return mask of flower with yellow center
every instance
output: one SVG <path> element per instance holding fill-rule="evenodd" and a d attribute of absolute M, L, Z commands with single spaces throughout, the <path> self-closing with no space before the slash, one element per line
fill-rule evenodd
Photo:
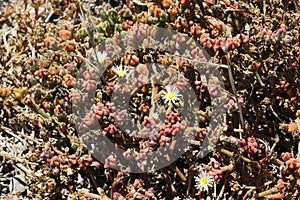
<path fill-rule="evenodd" d="M 39 177 L 37 178 L 42 178 L 43 174 L 43 171 L 41 170 L 37 170 L 39 171 L 35 172 L 35 176 Z"/>
<path fill-rule="evenodd" d="M 105 60 L 106 59 L 108 54 L 106 54 L 108 53 L 104 51 L 102 52 L 97 52 L 97 56 L 96 61 L 98 58 L 98 62 L 102 65 L 104 64 Z"/>
<path fill-rule="evenodd" d="M 67 167 L 67 174 L 68 176 L 73 174 L 73 169 L 69 167 L 68 169 Z"/>
<path fill-rule="evenodd" d="M 195 178 L 196 183 L 195 187 L 198 189 L 199 189 L 203 191 L 208 191 L 208 187 L 211 187 L 212 186 L 212 182 L 214 181 L 213 177 L 208 174 L 208 172 L 204 171 L 203 170 L 202 174 L 196 177 Z"/>
<path fill-rule="evenodd" d="M 171 103 L 175 103 L 179 98 L 177 97 L 182 96 L 179 92 L 178 88 L 175 86 L 168 85 L 167 87 L 166 85 L 166 91 L 165 91 L 163 96 L 162 97 L 165 102 L 166 103 L 170 105 Z"/>
<path fill-rule="evenodd" d="M 118 66 L 113 68 L 113 70 L 118 76 L 119 77 L 121 78 L 122 77 L 129 71 L 127 67 L 126 66 L 124 67 L 121 65 Z"/>

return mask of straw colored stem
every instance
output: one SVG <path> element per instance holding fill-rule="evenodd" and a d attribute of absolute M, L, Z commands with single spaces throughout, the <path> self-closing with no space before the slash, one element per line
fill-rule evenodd
<path fill-rule="evenodd" d="M 106 200 L 110 200 L 110 198 L 106 196 L 103 189 L 99 186 L 98 185 L 97 181 L 96 181 L 95 177 L 90 168 L 87 168 L 87 170 L 92 180 L 92 181 L 96 188 L 98 193 L 100 194 L 98 195 L 90 193 L 88 194 L 95 197 L 88 197 L 90 198 L 94 198 Z M 101 198 L 98 198 L 99 197 Z"/>
<path fill-rule="evenodd" d="M 258 197 L 264 197 L 271 194 L 276 193 L 280 190 L 279 189 L 275 187 L 275 188 L 270 189 L 262 192 L 258 193 Z"/>
<path fill-rule="evenodd" d="M 180 177 L 183 182 L 186 182 L 188 180 L 186 178 L 180 170 L 176 165 L 171 165 L 171 169 L 174 171 L 175 171 L 176 174 Z"/>
<path fill-rule="evenodd" d="M 14 133 L 15 133 L 21 136 L 22 137 L 23 137 L 29 140 L 30 141 L 31 141 L 37 144 L 38 145 L 40 145 L 40 142 L 39 142 L 33 138 L 27 135 L 26 135 L 23 133 L 19 131 L 15 131 Z M 2 127 L 1 125 L 0 130 L 3 130 L 13 132 L 11 129 L 7 127 L 3 126 Z"/>
<path fill-rule="evenodd" d="M 243 156 L 240 156 L 240 158 L 244 161 L 248 163 L 253 163 L 255 168 L 259 169 L 261 168 L 258 164 L 254 162 L 250 159 Z M 229 151 L 225 149 L 221 149 L 221 151 L 220 149 L 221 153 L 225 154 L 231 157 L 233 157 L 234 153 Z"/>

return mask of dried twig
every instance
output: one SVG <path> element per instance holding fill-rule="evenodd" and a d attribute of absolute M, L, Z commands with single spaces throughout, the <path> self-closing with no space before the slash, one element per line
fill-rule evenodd
<path fill-rule="evenodd" d="M 31 57 L 33 58 L 37 57 L 35 55 L 36 51 L 31 42 L 28 34 L 26 34 L 26 35 L 28 39 L 28 44 L 31 51 Z"/>
<path fill-rule="evenodd" d="M 0 152 L 0 157 L 3 157 L 10 160 L 15 161 L 13 162 L 26 163 L 32 165 L 36 165 L 38 164 L 34 163 L 28 161 L 24 159 L 24 160 L 18 157 L 15 157 L 3 152 Z M 17 166 L 21 169 L 28 174 L 32 174 L 31 170 L 22 165 L 17 165 L 16 163 L 16 167 Z"/>
<path fill-rule="evenodd" d="M 87 168 L 87 170 L 97 190 L 99 194 L 100 195 L 96 195 L 91 193 L 88 193 L 93 196 L 94 195 L 96 196 L 92 197 L 89 198 L 94 198 L 101 197 L 98 199 L 109 200 L 110 200 L 110 198 L 106 196 L 103 189 L 99 186 L 98 185 L 98 184 L 95 178 L 93 173 L 90 168 Z"/>
<path fill-rule="evenodd" d="M 236 102 L 238 106 L 240 120 L 240 124 L 241 124 L 243 130 L 245 131 L 245 126 L 243 116 L 241 104 L 238 101 L 238 99 L 236 90 L 233 77 L 232 70 L 230 65 L 228 65 L 228 72 L 230 84 L 233 91 L 234 97 L 235 95 Z"/>
<path fill-rule="evenodd" d="M 31 141 L 37 144 L 37 145 L 41 145 L 42 144 L 33 138 L 19 131 L 15 131 L 15 133 L 16 133 L 21 136 L 29 140 L 30 141 Z M 10 128 L 4 126 L 0 126 L 0 130 L 9 131 L 9 132 L 13 132 Z"/>
<path fill-rule="evenodd" d="M 168 170 L 167 169 L 163 169 L 166 182 L 170 192 L 171 192 L 172 196 L 176 196 L 177 194 L 177 192 L 168 173 Z"/>
<path fill-rule="evenodd" d="M 269 195 L 273 193 L 276 193 L 280 190 L 276 187 L 271 189 L 258 193 L 258 197 L 263 197 Z"/>
<path fill-rule="evenodd" d="M 189 61 L 190 62 L 195 62 L 201 64 L 205 64 L 211 66 L 221 67 L 227 69 L 228 67 L 228 65 L 221 64 L 209 62 L 201 61 L 195 59 L 189 58 L 179 57 L 181 56 L 175 55 L 168 55 L 168 56 L 172 57 L 176 58 L 180 58 L 180 59 Z M 162 56 L 167 56 L 167 55 L 159 55 Z"/>
<path fill-rule="evenodd" d="M 253 163 L 255 168 L 260 169 L 261 169 L 260 165 L 258 163 L 254 162 L 250 159 L 243 156 L 240 156 L 241 160 L 242 160 L 248 163 Z M 234 153 L 229 151 L 225 149 L 221 149 L 220 152 L 229 156 L 232 157 L 234 156 Z"/>
<path fill-rule="evenodd" d="M 263 88 L 265 85 L 262 80 L 258 72 L 256 70 L 255 74 L 258 82 Z"/>
<path fill-rule="evenodd" d="M 293 0 L 293 2 L 297 12 L 299 12 L 298 4 L 297 4 L 296 0 Z"/>
<path fill-rule="evenodd" d="M 108 200 L 109 198 L 108 197 L 104 197 L 100 195 L 92 193 L 86 193 L 85 196 L 87 198 L 95 199 Z"/>
<path fill-rule="evenodd" d="M 270 107 L 270 108 L 274 116 L 281 122 L 283 121 L 274 110 L 271 104 Z"/>
<path fill-rule="evenodd" d="M 11 47 L 9 45 L 6 38 L 8 34 L 10 34 L 11 33 L 13 29 L 8 29 L 10 30 L 6 30 L 4 34 L 2 36 L 3 42 L 5 46 L 6 50 L 6 56 L 8 56 L 10 52 Z"/>
<path fill-rule="evenodd" d="M 186 178 L 180 170 L 176 165 L 177 164 L 173 164 L 169 166 L 171 167 L 170 168 L 177 173 L 177 174 L 181 179 L 184 183 L 185 182 L 188 180 Z"/>
<path fill-rule="evenodd" d="M 44 25 L 46 25 L 49 21 L 52 16 L 53 16 L 54 12 L 53 8 L 51 8 L 50 12 L 46 18 L 44 22 Z"/>
<path fill-rule="evenodd" d="M 225 190 L 227 186 L 227 182 L 226 181 L 223 185 L 221 190 L 217 198 L 215 199 L 220 200 L 224 194 Z"/>
<path fill-rule="evenodd" d="M 194 175 L 194 173 L 195 163 L 189 167 L 188 172 L 188 187 L 187 189 L 186 196 L 189 196 L 190 195 L 190 191 L 192 187 L 192 182 Z"/>
<path fill-rule="evenodd" d="M 144 3 L 138 0 L 132 0 L 132 2 L 138 5 L 143 6 L 147 6 L 147 3 Z"/>
<path fill-rule="evenodd" d="M 29 169 L 27 168 L 23 165 L 19 163 L 17 163 L 16 166 L 27 174 L 30 175 L 34 173 Z"/>

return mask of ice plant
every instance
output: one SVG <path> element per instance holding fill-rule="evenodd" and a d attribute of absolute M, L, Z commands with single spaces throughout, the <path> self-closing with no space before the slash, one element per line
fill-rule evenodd
<path fill-rule="evenodd" d="M 113 70 L 118 76 L 119 77 L 123 77 L 129 70 L 125 65 L 124 67 L 121 65 L 118 66 L 113 68 Z"/>
<path fill-rule="evenodd" d="M 175 102 L 180 99 L 177 97 L 182 96 L 179 92 L 178 88 L 174 86 L 169 85 L 167 86 L 166 87 L 166 93 L 165 91 L 163 96 L 164 97 L 162 97 L 165 102 L 166 103 L 170 105 L 171 103 L 175 103 Z"/>
<path fill-rule="evenodd" d="M 0 28 L 2 32 L 0 46 L 0 72 L 1 76 L 0 93 L 0 149 L 1 165 L 0 169 L 1 199 L 75 199 L 92 198 L 105 200 L 110 199 L 172 199 L 176 200 L 209 199 L 285 199 L 300 199 L 298 174 L 300 174 L 299 145 L 300 115 L 299 106 L 300 49 L 296 40 L 300 30 L 298 20 L 299 1 L 259 1 L 215 0 L 195 1 L 189 0 L 133 1 L 97 1 L 93 3 L 51 0 L 51 6 L 43 0 L 32 0 L 19 5 L 5 1 L 0 3 Z M 203 150 L 211 152 L 202 160 Z M 221 73 L 213 73 L 216 68 Z M 241 174 L 250 174 L 246 178 Z M 20 173 L 19 168 L 27 174 Z M 185 108 L 191 111 L 182 112 Z M 26 12 L 22 12 L 24 5 Z"/>
<path fill-rule="evenodd" d="M 195 178 L 196 183 L 195 187 L 198 189 L 206 191 L 208 191 L 208 187 L 213 185 L 212 184 L 213 180 L 214 180 L 213 177 L 208 174 L 208 172 L 204 171 L 203 170 L 202 174 L 196 177 Z"/>

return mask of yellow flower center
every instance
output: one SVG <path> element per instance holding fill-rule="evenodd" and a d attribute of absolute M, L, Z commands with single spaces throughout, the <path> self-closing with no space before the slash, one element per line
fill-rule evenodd
<path fill-rule="evenodd" d="M 124 76 L 125 72 L 124 70 L 120 70 L 119 72 L 118 70 L 118 76 L 120 77 Z"/>
<path fill-rule="evenodd" d="M 102 58 L 98 58 L 100 64 L 104 64 L 104 59 Z"/>
<path fill-rule="evenodd" d="M 166 96 L 167 98 L 171 100 L 175 98 L 176 96 L 173 92 L 169 92 Z"/>
<path fill-rule="evenodd" d="M 203 177 L 202 179 L 201 177 L 201 184 L 204 185 L 208 185 L 209 181 L 208 182 L 208 178 Z"/>

